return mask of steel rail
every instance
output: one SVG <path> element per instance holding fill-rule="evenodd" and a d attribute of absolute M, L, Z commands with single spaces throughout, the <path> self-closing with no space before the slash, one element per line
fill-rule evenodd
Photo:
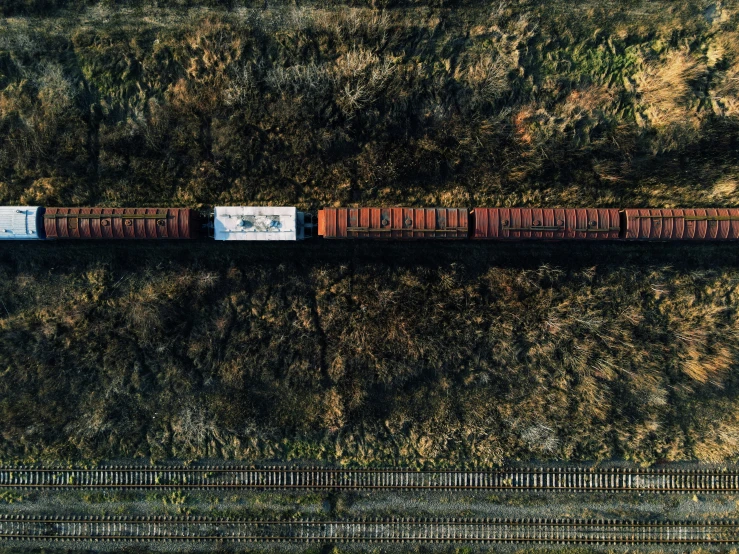
<path fill-rule="evenodd" d="M 193 517 L 174 517 L 80 516 L 74 517 L 1 515 L 0 520 L 0 540 L 10 541 L 27 540 L 44 542 L 64 540 L 89 542 L 116 541 L 158 542 L 165 541 L 207 541 L 238 542 L 242 541 L 317 542 L 343 543 L 348 542 L 484 543 L 628 544 L 739 544 L 739 524 L 736 520 L 702 521 L 651 521 L 596 519 L 579 519 L 403 518 L 322 521 L 309 519 L 288 521 Z"/>
<path fill-rule="evenodd" d="M 404 469 L 347 469 L 308 467 L 168 466 L 158 467 L 114 466 L 85 469 L 0 466 L 0 489 L 235 489 L 288 490 L 297 489 L 330 490 L 473 490 L 590 492 L 739 493 L 739 468 L 723 469 L 570 468 L 509 468 L 475 471 L 449 470 L 419 471 Z"/>

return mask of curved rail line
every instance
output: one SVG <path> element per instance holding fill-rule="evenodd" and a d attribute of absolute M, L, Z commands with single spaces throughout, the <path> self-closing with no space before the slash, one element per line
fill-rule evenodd
<path fill-rule="evenodd" d="M 0 516 L 0 541 L 32 540 L 36 542 L 63 541 L 135 541 L 146 542 L 179 541 L 264 542 L 268 541 L 345 543 L 350 542 L 489 543 L 621 544 L 630 545 L 661 544 L 739 544 L 739 526 L 737 521 L 670 521 L 660 522 L 595 519 L 472 519 L 468 518 L 444 519 L 418 519 L 408 518 L 354 521 L 332 521 L 298 520 L 289 521 L 222 519 L 206 517 L 75 517 L 11 516 Z"/>
<path fill-rule="evenodd" d="M 267 489 L 357 490 L 390 489 L 464 490 L 468 489 L 582 492 L 625 492 L 726 493 L 739 492 L 739 468 L 727 469 L 553 468 L 507 468 L 483 471 L 421 471 L 398 469 L 350 469 L 275 467 L 252 468 L 228 466 L 210 466 L 188 467 L 183 466 L 151 467 L 120 466 L 91 469 L 72 469 L 0 467 L 0 488 L 33 489 L 93 489 L 104 488 L 127 489 Z"/>

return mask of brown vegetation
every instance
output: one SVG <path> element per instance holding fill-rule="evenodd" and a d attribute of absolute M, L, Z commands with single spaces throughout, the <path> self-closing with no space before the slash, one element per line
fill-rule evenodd
<path fill-rule="evenodd" d="M 0 245 L 0 327 L 2 459 L 127 457 L 319 458 L 347 463 L 494 464 L 509 457 L 577 459 L 627 458 L 645 462 L 694 458 L 715 461 L 739 457 L 735 411 L 737 349 L 737 259 L 732 246 L 588 245 L 575 253 L 564 245 L 443 245 L 424 253 L 415 245 L 355 245 L 338 243 L 266 246 L 243 249 L 229 245 L 47 245 Z"/>
<path fill-rule="evenodd" d="M 737 355 L 737 270 L 733 247 L 595 246 L 482 246 L 322 245 L 236 248 L 224 245 L 0 245 L 1 458 L 169 457 L 320 458 L 349 463 L 495 463 L 510 457 L 734 460 L 739 454 L 735 412 Z M 0 203 L 143 205 L 286 204 L 308 209 L 346 204 L 608 206 L 739 206 L 736 5 L 726 1 L 718 11 L 707 2 L 626 2 L 614 8 L 583 2 L 473 4 L 377 2 L 356 7 L 231 5 L 233 9 L 116 7 L 115 2 L 81 6 L 59 2 L 80 9 L 38 18 L 9 17 L 0 21 Z M 39 14 L 41 3 L 9 3 L 5 15 Z"/>
<path fill-rule="evenodd" d="M 64 12 L 40 19 L 6 18 L 0 26 L 0 202 L 123 205 L 245 203 L 294 204 L 304 208 L 353 203 L 599 205 L 607 206 L 738 205 L 736 190 L 716 194 L 716 184 L 737 173 L 737 8 L 729 1 L 717 8 L 707 1 L 632 2 L 610 12 L 594 3 L 559 2 L 553 7 L 530 1 L 450 9 L 441 5 L 387 8 L 306 6 L 184 10 L 136 7 L 114 9 L 106 4 Z"/>

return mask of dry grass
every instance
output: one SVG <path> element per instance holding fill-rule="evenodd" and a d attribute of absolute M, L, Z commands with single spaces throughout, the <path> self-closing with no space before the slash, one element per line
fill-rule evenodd
<path fill-rule="evenodd" d="M 0 406 L 5 424 L 0 448 L 3 458 L 147 456 L 151 457 L 314 458 L 364 464 L 384 463 L 447 464 L 469 459 L 480 465 L 499 463 L 509 457 L 573 459 L 625 458 L 648 462 L 660 459 L 734 460 L 739 455 L 734 438 L 735 370 L 739 361 L 735 300 L 739 275 L 732 265 L 716 270 L 713 259 L 733 259 L 726 248 L 661 250 L 649 247 L 590 248 L 578 253 L 563 245 L 544 248 L 461 246 L 424 251 L 410 246 L 364 245 L 353 256 L 349 244 L 310 249 L 266 247 L 253 252 L 201 244 L 163 250 L 120 245 L 112 248 L 42 245 L 1 249 L 0 284 L 0 356 L 5 376 Z"/>
<path fill-rule="evenodd" d="M 562 245 L 524 252 L 520 247 L 459 245 L 458 249 L 325 245 L 250 250 L 200 245 L 160 249 L 28 246 L 0 248 L 0 368 L 3 372 L 1 456 L 5 457 L 223 456 L 251 459 L 308 457 L 359 463 L 446 464 L 471 459 L 484 466 L 512 457 L 668 459 L 732 459 L 736 456 L 737 277 L 732 250 L 622 250 L 623 258 L 588 246 L 595 262 Z M 347 204 L 466 205 L 739 206 L 736 105 L 736 11 L 729 5 L 711 20 L 699 1 L 636 3 L 616 12 L 594 2 L 506 3 L 457 9 L 419 5 L 383 9 L 316 6 L 189 10 L 92 7 L 77 14 L 0 20 L 0 203 L 121 205 L 285 204 L 307 208 Z"/>
<path fill-rule="evenodd" d="M 715 110 L 720 115 L 734 118 L 739 117 L 739 62 L 718 76 L 715 88 L 712 88 L 711 92 Z"/>
<path fill-rule="evenodd" d="M 713 20 L 694 16 L 705 8 L 695 0 L 669 4 L 669 10 L 651 4 L 610 14 L 594 3 L 558 4 L 551 11 L 536 3 L 455 10 L 420 6 L 384 10 L 365 7 L 271 6 L 266 9 L 238 7 L 229 13 L 199 5 L 186 12 L 161 8 L 111 10 L 101 5 L 65 17 L 4 19 L 0 54 L 6 60 L 0 84 L 0 161 L 2 202 L 32 201 L 60 203 L 151 204 L 165 202 L 207 205 L 220 202 L 297 204 L 304 208 L 347 203 L 438 203 L 443 198 L 470 198 L 480 204 L 627 204 L 640 205 L 736 203 L 737 199 L 710 195 L 709 184 L 736 177 L 735 141 L 736 13 L 727 7 Z M 692 173 L 678 182 L 671 164 L 699 152 L 705 157 L 701 164 L 689 163 Z M 663 194 L 645 194 L 659 190 L 666 173 L 676 182 Z"/>
<path fill-rule="evenodd" d="M 643 117 L 637 111 L 637 121 L 640 125 L 649 126 L 657 130 L 660 140 L 657 145 L 658 150 L 674 150 L 696 139 L 704 116 L 698 109 L 699 96 L 697 90 L 705 87 L 707 68 L 705 62 L 696 55 L 684 50 L 673 50 L 668 53 L 665 59 L 659 62 L 647 62 L 644 71 L 636 76 L 637 88 L 640 96 L 639 107 Z"/>

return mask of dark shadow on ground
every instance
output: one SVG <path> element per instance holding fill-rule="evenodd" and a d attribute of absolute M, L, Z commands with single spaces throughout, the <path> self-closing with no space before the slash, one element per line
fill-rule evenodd
<path fill-rule="evenodd" d="M 468 266 L 532 269 L 546 264 L 572 270 L 594 266 L 657 265 L 689 270 L 739 267 L 739 243 L 722 243 L 546 242 L 481 243 L 472 241 L 436 242 L 391 242 L 314 240 L 298 243 L 264 244 L 228 244 L 204 241 L 182 242 L 167 241 L 159 242 L 32 242 L 0 244 L 0 263 L 15 265 L 18 270 L 47 270 L 65 268 L 65 273 L 76 267 L 82 267 L 91 262 L 111 263 L 133 271 L 163 262 L 212 269 L 248 263 L 263 264 L 281 263 L 309 265 L 334 263 L 338 265 L 354 262 L 386 264 L 390 267 L 411 267 L 418 266 L 437 267 L 460 262 Z"/>

